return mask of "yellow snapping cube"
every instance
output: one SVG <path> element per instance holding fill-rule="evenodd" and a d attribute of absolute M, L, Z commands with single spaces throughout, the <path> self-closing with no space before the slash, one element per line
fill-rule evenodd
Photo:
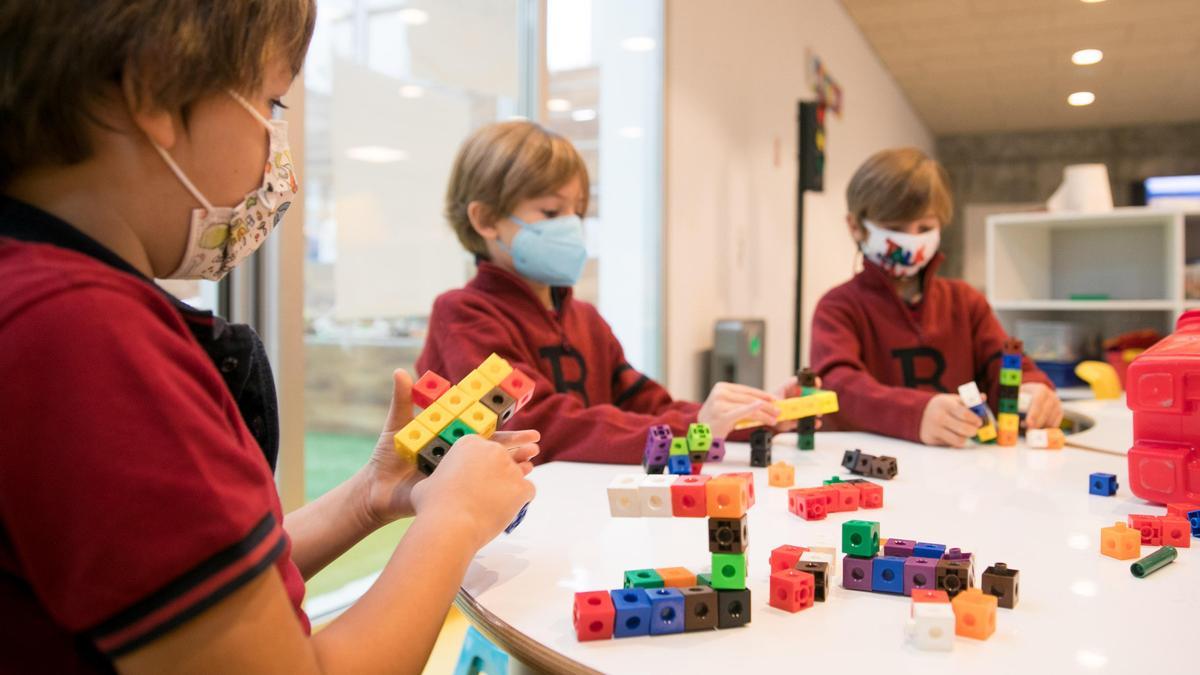
<path fill-rule="evenodd" d="M 498 386 L 513 370 L 512 366 L 504 359 L 493 352 L 475 371 L 482 375 L 492 383 L 493 387 Z"/>
<path fill-rule="evenodd" d="M 474 401 L 464 392 L 457 386 L 452 385 L 442 396 L 437 399 L 436 403 L 442 406 L 452 417 L 456 417 L 468 408 Z"/>
<path fill-rule="evenodd" d="M 418 415 L 415 419 L 431 432 L 434 435 L 440 434 L 450 423 L 454 419 L 454 415 L 437 402 L 433 402 Z"/>
<path fill-rule="evenodd" d="M 995 426 L 989 421 L 980 427 L 977 433 L 977 437 L 980 442 L 988 442 L 996 439 L 997 435 Z"/>
<path fill-rule="evenodd" d="M 1001 431 L 1010 431 L 1015 432 L 1019 430 L 1019 415 L 1011 413 L 1000 413 L 998 416 L 998 426 Z"/>
<path fill-rule="evenodd" d="M 467 397 L 472 403 L 478 401 L 495 386 L 482 374 L 478 370 L 474 370 L 456 385 Z"/>
<path fill-rule="evenodd" d="M 404 459 L 416 463 L 417 452 L 436 436 L 419 421 L 414 419 L 394 435 L 394 444 L 396 452 Z"/>
<path fill-rule="evenodd" d="M 484 438 L 488 438 L 495 432 L 498 420 L 496 413 L 491 410 L 478 401 L 469 407 L 460 415 L 459 419 L 466 424 L 479 435 Z"/>

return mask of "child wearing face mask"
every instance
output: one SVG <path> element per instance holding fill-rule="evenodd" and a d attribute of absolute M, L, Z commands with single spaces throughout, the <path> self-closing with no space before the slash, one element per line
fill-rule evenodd
<path fill-rule="evenodd" d="M 994 407 L 998 397 L 1001 348 L 1008 337 L 982 294 L 964 282 L 936 276 L 944 255 L 938 252 L 941 230 L 952 219 L 952 198 L 944 168 L 915 147 L 880 151 L 868 159 L 857 171 L 847 187 L 848 227 L 863 257 L 863 270 L 849 281 L 829 291 L 818 304 L 813 316 L 811 362 L 827 387 L 839 393 L 840 411 L 826 420 L 827 429 L 862 430 L 933 445 L 961 447 L 977 432 L 983 422 L 963 404 L 955 392 L 960 384 L 975 381 Z M 1057 426 L 1062 418 L 1061 404 L 1045 375 L 1025 356 L 1021 390 L 1031 401 L 1026 418 L 1027 429 Z"/>
<path fill-rule="evenodd" d="M 714 437 L 723 437 L 743 418 L 771 425 L 778 416 L 774 394 L 729 382 L 717 384 L 703 404 L 672 399 L 665 389 L 627 363 L 619 342 L 594 306 L 573 298 L 572 287 L 579 279 L 586 257 L 581 217 L 587 211 L 588 177 L 585 163 L 568 140 L 526 120 L 484 126 L 465 141 L 454 163 L 446 197 L 445 216 L 466 250 L 477 257 L 477 274 L 464 288 L 442 294 L 433 305 L 425 347 L 415 366 L 418 372 L 430 370 L 458 379 L 465 376 L 493 351 L 536 380 L 534 399 L 517 414 L 512 424 L 540 429 L 542 453 L 534 461 L 565 460 L 619 463 L 640 463 L 648 427 L 667 423 L 678 436 L 694 421 L 710 424 Z M 778 394 L 793 394 L 794 377 Z"/>

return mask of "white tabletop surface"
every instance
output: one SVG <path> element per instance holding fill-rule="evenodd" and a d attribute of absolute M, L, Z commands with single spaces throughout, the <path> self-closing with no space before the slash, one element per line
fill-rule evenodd
<path fill-rule="evenodd" d="M 897 457 L 900 475 L 885 485 L 884 508 L 831 514 L 823 521 L 807 522 L 786 511 L 786 489 L 768 487 L 765 469 L 754 469 L 758 502 L 750 512 L 749 585 L 753 594 L 752 622 L 747 628 L 577 643 L 570 620 L 574 592 L 620 588 L 625 569 L 684 565 L 694 571 L 710 566 L 705 519 L 610 518 L 605 490 L 612 477 L 641 467 L 558 462 L 539 467 L 530 475 L 539 492 L 521 528 L 487 546 L 473 563 L 463 587 L 481 606 L 531 639 L 582 664 L 611 673 L 785 672 L 855 673 L 868 671 L 937 673 L 1200 672 L 1194 650 L 1200 599 L 1200 551 L 1180 549 L 1179 560 L 1144 580 L 1132 577 L 1128 562 L 1099 555 L 1099 530 L 1130 513 L 1166 513 L 1133 497 L 1125 487 L 1124 457 L 1072 448 L 1056 451 L 990 447 L 955 450 L 932 448 L 866 434 L 817 433 L 816 451 L 797 451 L 792 434 L 777 437 L 773 457 L 796 465 L 797 486 L 812 486 L 834 474 L 850 477 L 839 465 L 844 448 Z M 987 642 L 958 637 L 951 653 L 922 652 L 906 644 L 903 635 L 910 599 L 840 588 L 840 568 L 828 601 L 794 615 L 768 606 L 769 550 L 783 544 L 840 546 L 841 524 L 850 519 L 879 520 L 882 536 L 942 543 L 976 553 L 976 577 L 998 560 L 1020 570 L 1020 599 L 1016 610 L 999 609 L 997 632 Z M 1123 486 L 1114 498 L 1088 495 L 1088 475 L 1096 470 L 1117 474 Z M 725 462 L 706 464 L 704 473 L 748 470 L 748 447 L 731 443 Z"/>

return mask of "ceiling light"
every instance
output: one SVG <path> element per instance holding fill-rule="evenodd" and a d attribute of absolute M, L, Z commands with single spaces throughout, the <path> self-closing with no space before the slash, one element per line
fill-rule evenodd
<path fill-rule="evenodd" d="M 559 98 L 552 98 L 546 101 L 546 105 L 547 109 L 552 112 L 565 112 L 571 109 L 571 103 L 567 99 Z"/>
<path fill-rule="evenodd" d="M 635 36 L 633 37 L 625 38 L 621 43 L 622 48 L 628 51 L 637 52 L 646 52 L 655 49 L 657 43 L 652 37 L 646 36 Z"/>
<path fill-rule="evenodd" d="M 429 13 L 423 10 L 415 8 L 404 8 L 397 12 L 398 16 L 406 23 L 414 26 L 426 24 L 429 19 Z"/>
<path fill-rule="evenodd" d="M 1103 57 L 1103 52 L 1098 49 L 1084 49 L 1074 52 L 1071 58 L 1072 62 L 1077 65 L 1089 65 L 1097 63 L 1101 61 Z"/>
<path fill-rule="evenodd" d="M 1071 106 L 1084 106 L 1089 105 L 1095 101 L 1095 97 L 1094 93 L 1086 91 L 1081 91 L 1079 92 L 1075 92 L 1069 95 L 1067 101 Z"/>
<path fill-rule="evenodd" d="M 346 149 L 346 155 L 349 159 L 371 163 L 392 163 L 407 160 L 409 155 L 406 151 L 385 146 L 370 145 L 353 147 Z"/>
<path fill-rule="evenodd" d="M 410 85 L 402 85 L 399 90 L 400 95 L 405 98 L 412 99 L 419 98 L 423 96 L 425 92 L 424 88 L 418 85 Z"/>
<path fill-rule="evenodd" d="M 572 120 L 579 122 L 584 122 L 596 119 L 597 115 L 596 111 L 593 109 L 584 108 L 573 111 L 571 114 Z"/>

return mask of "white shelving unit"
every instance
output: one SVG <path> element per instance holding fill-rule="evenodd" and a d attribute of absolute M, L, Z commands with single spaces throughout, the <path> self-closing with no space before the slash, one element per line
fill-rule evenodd
<path fill-rule="evenodd" d="M 986 241 L 986 288 L 988 299 L 1006 329 L 1014 333 L 1016 322 L 1023 319 L 1068 321 L 1084 328 L 1086 332 L 1105 336 L 1148 326 L 1169 333 L 1177 316 L 1187 309 L 1200 308 L 1200 300 L 1184 299 L 1184 261 L 1197 255 L 1188 249 L 1200 246 L 1200 214 L 1159 208 L 1129 207 L 1096 214 L 1030 212 L 994 215 L 987 218 Z M 1101 299 L 1072 299 L 1081 296 L 1105 296 Z"/>

